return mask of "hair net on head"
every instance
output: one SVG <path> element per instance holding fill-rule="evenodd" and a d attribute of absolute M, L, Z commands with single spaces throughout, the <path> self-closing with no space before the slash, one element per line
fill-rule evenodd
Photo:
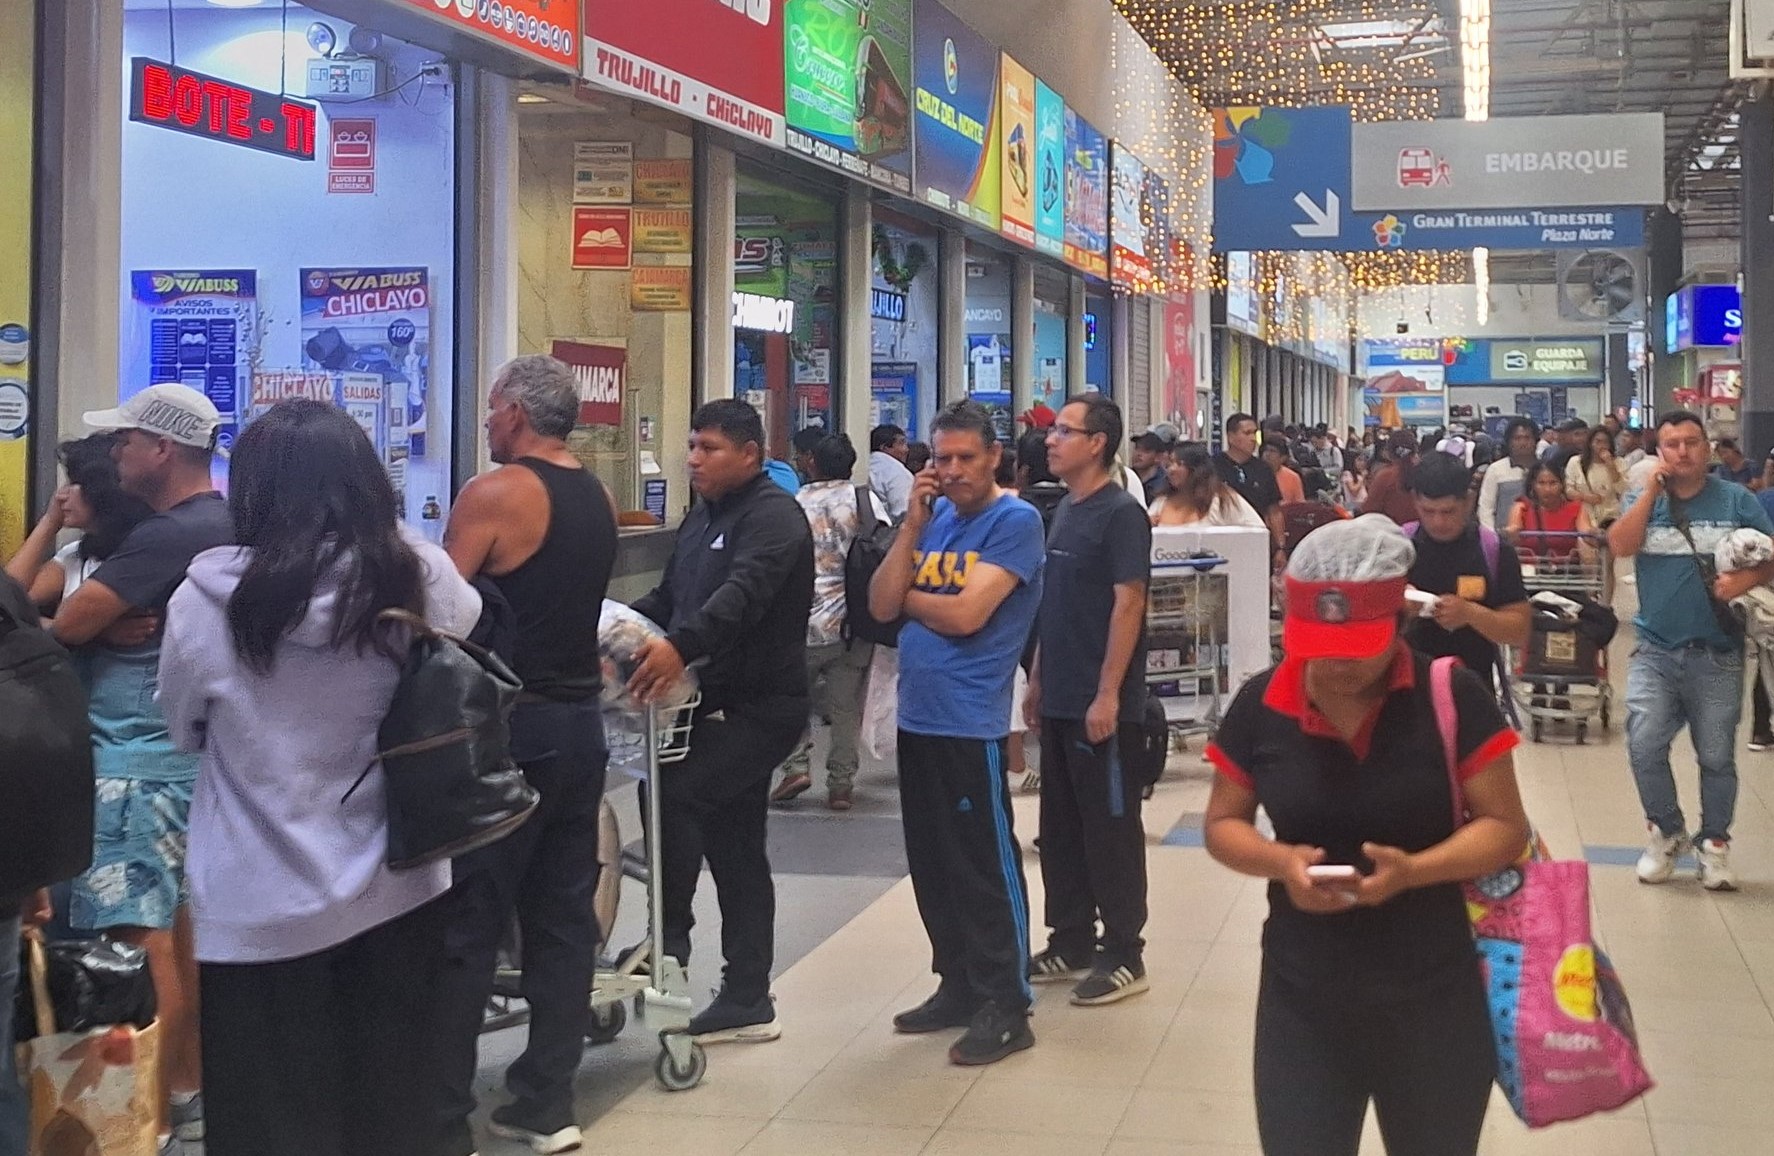
<path fill-rule="evenodd" d="M 1325 583 L 1329 582 L 1360 583 L 1394 580 L 1407 575 L 1415 560 L 1415 551 L 1411 542 L 1394 522 L 1380 514 L 1367 514 L 1353 519 L 1331 522 L 1308 533 L 1294 550 L 1286 571 L 1287 577 L 1302 582 Z"/>

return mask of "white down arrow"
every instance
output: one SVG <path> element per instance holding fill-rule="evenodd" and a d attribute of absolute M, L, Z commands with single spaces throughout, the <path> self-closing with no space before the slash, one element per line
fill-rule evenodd
<path fill-rule="evenodd" d="M 1294 224 L 1290 226 L 1296 234 L 1304 238 L 1334 238 L 1340 235 L 1340 199 L 1335 191 L 1327 189 L 1325 195 L 1325 203 L 1322 209 L 1304 192 L 1297 194 L 1293 201 L 1312 219 L 1310 224 Z"/>

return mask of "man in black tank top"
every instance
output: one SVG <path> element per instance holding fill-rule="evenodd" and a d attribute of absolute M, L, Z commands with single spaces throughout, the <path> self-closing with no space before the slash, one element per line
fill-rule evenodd
<path fill-rule="evenodd" d="M 600 934 L 593 908 L 598 874 L 598 820 L 607 760 L 600 708 L 599 617 L 617 547 L 616 517 L 610 492 L 568 451 L 565 439 L 577 423 L 579 395 L 571 369 L 550 356 L 516 358 L 499 373 L 489 398 L 486 424 L 491 455 L 502 467 L 471 481 L 457 497 L 444 544 L 463 576 L 488 582 L 504 596 L 514 620 L 505 657 L 526 686 L 511 719 L 511 753 L 542 797 L 537 813 L 510 837 L 456 861 L 443 979 L 439 1050 L 442 1121 L 435 1156 L 469 1156 L 475 1149 L 470 1128 L 480 1023 L 492 986 L 498 950 L 515 907 L 522 932 L 524 993 L 530 1009 L 529 1044 L 505 1076 L 514 1101 L 492 1110 L 492 1131 L 548 1154 L 581 1145 L 572 1091 L 588 1025 L 588 1003 Z"/>

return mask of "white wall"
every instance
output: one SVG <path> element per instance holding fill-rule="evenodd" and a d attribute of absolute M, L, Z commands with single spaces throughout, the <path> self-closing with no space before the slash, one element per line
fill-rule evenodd
<path fill-rule="evenodd" d="M 1396 337 L 1399 321 L 1409 324 L 1408 337 L 1550 337 L 1573 336 L 1599 337 L 1606 333 L 1606 326 L 1598 323 L 1566 321 L 1559 318 L 1556 285 L 1492 285 L 1489 294 L 1489 317 L 1487 323 L 1479 323 L 1476 286 L 1464 285 L 1404 286 L 1360 297 L 1357 308 L 1357 339 Z"/>
<path fill-rule="evenodd" d="M 937 262 L 939 239 L 935 232 L 911 231 L 894 223 L 876 222 L 884 226 L 896 260 L 903 268 L 910 243 L 921 245 L 929 258 L 923 269 L 913 279 L 906 294 L 906 312 L 903 324 L 875 318 L 871 323 L 870 357 L 873 362 L 915 363 L 918 367 L 914 440 L 926 440 L 936 410 L 939 350 L 938 345 L 940 279 Z M 896 292 L 881 275 L 878 260 L 871 259 L 871 287 Z"/>
<path fill-rule="evenodd" d="M 426 495 L 450 496 L 450 421 L 453 397 L 454 203 L 453 148 L 454 88 L 428 79 L 381 98 L 345 105 L 322 105 L 317 132 L 317 160 L 305 162 L 127 121 L 123 125 L 120 289 L 124 312 L 130 311 L 129 273 L 145 269 L 256 269 L 261 337 L 256 352 L 244 337 L 242 353 L 266 369 L 299 367 L 301 363 L 301 267 L 423 266 L 429 269 L 431 297 L 427 461 L 411 463 L 407 489 L 409 516 L 416 519 Z M 176 9 L 177 64 L 266 91 L 305 92 L 309 50 L 304 37 L 312 13 L 292 6 L 287 47 L 281 35 L 281 10 Z M 369 195 L 330 195 L 326 192 L 328 125 L 333 114 L 377 119 L 376 193 Z M 127 101 L 129 58 L 139 55 L 168 58 L 166 11 L 132 10 L 125 14 L 123 63 Z M 116 404 L 118 382 L 129 393 L 149 383 L 123 350 L 117 381 L 68 382 L 64 388 L 82 393 L 86 409 Z M 389 41 L 382 52 L 392 63 L 395 84 L 412 78 L 435 54 Z M 343 41 L 351 26 L 329 19 Z"/>
<path fill-rule="evenodd" d="M 667 521 L 674 524 L 688 501 L 684 466 L 691 378 L 691 313 L 632 311 L 629 270 L 574 270 L 571 266 L 575 143 L 583 141 L 628 141 L 637 160 L 689 158 L 692 141 L 657 121 L 630 115 L 632 104 L 612 97 L 595 109 L 564 111 L 559 105 L 521 106 L 517 117 L 519 161 L 516 193 L 518 282 L 517 286 L 518 353 L 547 353 L 558 339 L 625 347 L 627 354 L 623 426 L 581 427 L 569 440 L 574 451 L 612 487 L 623 510 L 642 508 L 638 453 L 653 452 L 667 482 Z M 689 265 L 690 257 L 637 255 L 634 265 Z M 650 419 L 650 440 L 638 441 L 640 418 Z"/>
<path fill-rule="evenodd" d="M 1741 258 L 1741 245 L 1737 240 L 1709 240 L 1705 241 L 1685 241 L 1683 248 L 1684 274 L 1689 275 L 1701 272 L 1721 271 L 1734 273 L 1739 269 Z"/>

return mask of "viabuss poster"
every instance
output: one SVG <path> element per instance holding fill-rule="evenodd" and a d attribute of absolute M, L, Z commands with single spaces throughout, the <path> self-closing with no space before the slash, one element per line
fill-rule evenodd
<path fill-rule="evenodd" d="M 1035 168 L 1035 79 L 1032 73 L 1005 53 L 1000 63 L 1002 145 L 1001 230 L 1005 236 L 1030 246 L 1035 244 L 1034 218 Z"/>
<path fill-rule="evenodd" d="M 1110 265 L 1111 277 L 1116 284 L 1132 290 L 1149 285 L 1154 277 L 1152 255 L 1147 252 L 1146 228 L 1141 213 L 1145 192 L 1146 168 L 1138 157 L 1116 142 L 1111 149 L 1113 172 L 1111 186 L 1110 231 L 1112 247 Z"/>
<path fill-rule="evenodd" d="M 912 0 L 788 0 L 784 8 L 787 147 L 847 173 L 902 194 L 911 193 L 912 153 Z"/>
<path fill-rule="evenodd" d="M 305 268 L 300 271 L 302 290 L 301 332 L 303 368 L 331 375 L 335 400 L 356 419 L 375 444 L 404 503 L 407 520 L 438 536 L 450 494 L 451 412 L 448 398 L 432 391 L 432 284 L 428 269 L 416 267 L 371 268 Z"/>
<path fill-rule="evenodd" d="M 135 270 L 130 274 L 131 304 L 123 338 L 125 370 L 118 394 L 121 401 L 154 384 L 178 383 L 205 394 L 221 413 L 222 424 L 217 447 L 225 452 L 230 449 L 246 407 L 252 362 L 258 347 L 256 271 L 250 270 Z"/>
<path fill-rule="evenodd" d="M 1056 256 L 1063 255 L 1065 234 L 1065 190 L 1066 109 L 1060 94 L 1037 79 L 1035 107 L 1035 168 L 1034 175 L 1035 243 L 1038 250 Z"/>
<path fill-rule="evenodd" d="M 1107 138 L 1072 108 L 1066 107 L 1065 114 L 1064 260 L 1087 273 L 1105 280 L 1109 274 L 1109 163 Z"/>
<path fill-rule="evenodd" d="M 921 200 L 993 230 L 1000 228 L 1001 196 L 998 50 L 936 0 L 915 0 L 913 75 L 916 81 L 914 149 L 916 159 L 915 174 Z"/>

